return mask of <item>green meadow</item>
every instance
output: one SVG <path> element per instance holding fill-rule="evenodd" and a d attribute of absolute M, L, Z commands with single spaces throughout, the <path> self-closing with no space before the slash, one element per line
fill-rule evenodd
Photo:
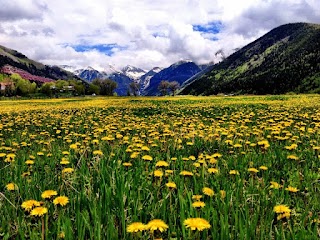
<path fill-rule="evenodd" d="M 0 101 L 0 239 L 8 239 L 154 239 L 320 239 L 320 95 L 281 95 L 274 96 L 212 97 L 94 98 Z"/>

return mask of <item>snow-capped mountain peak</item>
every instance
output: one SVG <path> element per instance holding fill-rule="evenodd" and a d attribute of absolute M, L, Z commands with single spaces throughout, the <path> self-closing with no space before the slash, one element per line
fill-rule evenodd
<path fill-rule="evenodd" d="M 123 72 L 119 70 L 113 65 L 109 64 L 104 68 L 103 73 L 108 75 L 116 73 L 121 73 Z"/>
<path fill-rule="evenodd" d="M 122 68 L 122 72 L 129 77 L 136 80 L 137 79 L 138 79 L 146 73 L 146 71 L 142 69 L 129 65 L 125 66 L 127 67 Z"/>
<path fill-rule="evenodd" d="M 96 71 L 96 69 L 92 68 L 94 67 L 89 66 L 83 70 L 92 71 Z"/>

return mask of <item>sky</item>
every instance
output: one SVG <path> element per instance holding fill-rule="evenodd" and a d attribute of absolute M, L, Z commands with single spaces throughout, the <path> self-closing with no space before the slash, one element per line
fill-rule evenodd
<path fill-rule="evenodd" d="M 191 60 L 199 64 L 222 61 L 223 55 L 227 56 L 276 27 L 286 23 L 299 22 L 320 23 L 320 11 L 319 0 L 138 0 L 132 1 L 124 0 L 0 0 L 0 45 L 14 49 L 33 59 L 49 65 L 68 65 L 80 68 L 90 66 L 102 71 L 112 65 L 119 69 L 127 65 L 132 65 L 147 70 L 157 67 L 167 67 L 175 62 L 182 60 Z"/>

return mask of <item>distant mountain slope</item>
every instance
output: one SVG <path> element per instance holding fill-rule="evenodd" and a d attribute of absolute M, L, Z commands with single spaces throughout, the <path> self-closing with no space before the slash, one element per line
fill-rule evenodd
<path fill-rule="evenodd" d="M 185 81 L 183 83 L 181 86 L 181 88 L 182 88 L 192 82 L 196 79 L 209 72 L 214 68 L 214 64 L 212 62 L 211 64 L 199 66 L 202 70 Z"/>
<path fill-rule="evenodd" d="M 149 87 L 151 78 L 156 74 L 160 72 L 162 69 L 158 67 L 155 67 L 149 71 L 142 76 L 141 76 L 139 80 L 140 88 L 140 92 L 142 92 L 143 93 L 146 88 Z"/>
<path fill-rule="evenodd" d="M 201 69 L 194 62 L 188 61 L 180 61 L 162 70 L 158 73 L 153 76 L 150 80 L 149 86 L 145 89 L 144 94 L 145 95 L 159 95 L 160 93 L 158 89 L 158 86 L 161 81 L 164 80 L 171 82 L 172 81 L 176 81 L 180 83 L 181 84 L 188 79 L 194 75 L 201 71 Z"/>
<path fill-rule="evenodd" d="M 57 80 L 58 79 L 62 79 L 66 80 L 71 79 L 79 79 L 75 75 L 56 66 L 48 66 L 30 59 L 21 53 L 3 46 L 0 46 L 0 68 L 6 65 L 9 65 L 15 68 L 20 69 L 33 75 Z"/>
<path fill-rule="evenodd" d="M 283 25 L 274 29 L 260 38 L 244 47 L 230 56 L 220 63 L 213 66 L 212 70 L 192 80 L 181 90 L 181 94 L 207 95 L 221 93 L 232 93 L 273 94 L 279 94 L 291 91 L 304 92 L 320 89 L 320 25 L 316 24 L 297 23 Z"/>
<path fill-rule="evenodd" d="M 117 87 L 115 90 L 115 91 L 119 96 L 123 96 L 127 95 L 129 88 L 130 83 L 134 82 L 132 81 L 134 80 L 122 73 L 114 73 L 110 75 L 108 75 L 108 79 L 110 79 L 116 82 L 118 86 Z"/>

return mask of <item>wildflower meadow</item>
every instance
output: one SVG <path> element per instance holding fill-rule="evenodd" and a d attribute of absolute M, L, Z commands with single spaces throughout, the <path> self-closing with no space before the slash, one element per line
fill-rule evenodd
<path fill-rule="evenodd" d="M 278 96 L 208 97 L 130 97 L 49 99 L 35 100 L 0 100 L 0 239 L 113 239 L 320 239 L 320 95 L 283 95 Z"/>

